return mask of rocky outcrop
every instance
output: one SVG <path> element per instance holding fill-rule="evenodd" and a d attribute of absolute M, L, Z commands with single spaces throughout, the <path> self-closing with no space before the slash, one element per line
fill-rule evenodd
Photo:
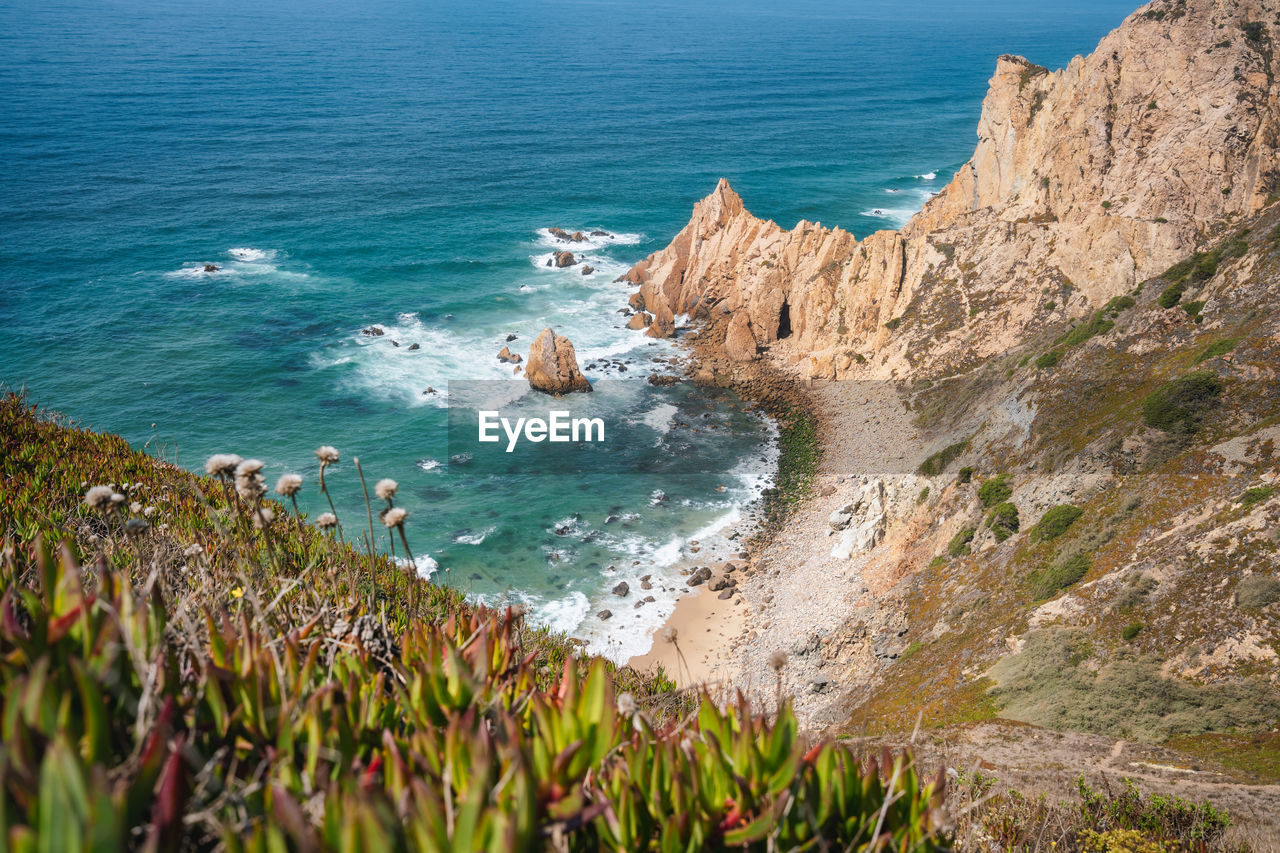
<path fill-rule="evenodd" d="M 656 317 L 647 334 L 663 338 L 675 333 L 674 315 L 700 320 L 735 317 L 720 330 L 726 351 L 746 355 L 745 325 L 758 345 L 787 357 L 780 361 L 806 377 L 829 378 L 957 372 L 998 353 L 1045 322 L 1046 301 L 1076 317 L 1156 274 L 1196 248 L 1211 228 L 1257 211 L 1280 186 L 1276 147 L 1280 134 L 1270 23 L 1258 29 L 1245 24 L 1275 21 L 1275 9 L 1257 0 L 1226 6 L 1205 0 L 1158 0 L 1131 16 L 1090 55 L 1052 72 L 1019 57 L 1000 56 L 982 109 L 975 152 L 945 189 L 901 230 L 875 232 L 860 241 L 848 232 L 802 221 L 790 230 L 752 216 L 725 180 L 695 206 L 691 220 L 670 245 L 636 265 L 623 277 L 639 287 L 637 303 Z"/>
<path fill-rule="evenodd" d="M 498 360 L 504 363 L 514 364 L 518 364 L 524 359 L 518 354 L 512 353 L 508 347 L 504 346 L 497 356 Z"/>
<path fill-rule="evenodd" d="M 561 268 L 565 268 L 573 266 L 577 262 L 572 252 L 566 250 L 555 252 L 552 257 L 548 260 L 546 265 L 550 267 Z"/>
<path fill-rule="evenodd" d="M 758 346 L 752 330 L 748 315 L 744 311 L 734 314 L 728 325 L 724 346 L 725 353 L 732 360 L 736 362 L 745 362 L 755 360 L 758 353 Z"/>
<path fill-rule="evenodd" d="M 579 370 L 573 345 L 567 338 L 556 335 L 552 329 L 546 328 L 539 335 L 530 348 L 525 374 L 531 386 L 536 390 L 557 396 L 573 392 L 591 392 L 591 385 Z"/>

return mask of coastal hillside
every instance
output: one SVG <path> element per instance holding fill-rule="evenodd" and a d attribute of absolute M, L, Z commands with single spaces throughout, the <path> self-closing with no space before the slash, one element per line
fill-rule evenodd
<path fill-rule="evenodd" d="M 806 499 L 788 526 L 757 548 L 737 584 L 747 615 L 723 651 L 734 663 L 725 679 L 768 697 L 770 649 L 787 654 L 784 682 L 805 724 L 854 736 L 888 737 L 922 725 L 944 744 L 1001 743 L 1009 779 L 1039 768 L 1038 784 L 1057 791 L 1067 779 L 1054 766 L 1130 774 L 1149 788 L 1244 800 L 1246 810 L 1275 815 L 1280 777 L 1280 473 L 1275 454 L 1280 431 L 1280 209 L 1276 205 L 1276 3 L 1160 0 L 1135 12 L 1092 53 L 1054 72 L 1017 57 L 1000 57 L 980 118 L 976 152 L 945 189 L 900 231 L 855 236 L 802 221 L 790 231 L 752 216 L 725 181 L 695 207 L 689 226 L 627 274 L 652 336 L 675 334 L 693 342 L 692 376 L 700 381 L 788 386 L 805 392 L 818 419 L 822 458 Z M 1055 753 L 1044 730 L 1081 734 L 1073 747 Z"/>
<path fill-rule="evenodd" d="M 975 153 L 943 190 L 900 231 L 880 231 L 859 240 L 846 231 L 802 221 L 789 230 L 750 215 L 726 181 L 695 207 L 691 221 L 667 247 L 636 265 L 625 277 L 640 287 L 632 306 L 648 314 L 650 336 L 672 335 L 675 315 L 723 323 L 725 369 L 756 358 L 760 347 L 769 347 L 772 359 L 806 378 L 902 378 L 956 374 L 1010 348 L 1034 329 L 1067 320 L 1127 292 L 1268 204 L 1276 188 L 1277 92 L 1272 41 L 1277 21 L 1274 2 L 1211 3 L 1200 0 L 1157 0 L 1134 13 L 1090 54 L 1055 72 L 1018 57 L 1000 56 L 980 115 Z"/>

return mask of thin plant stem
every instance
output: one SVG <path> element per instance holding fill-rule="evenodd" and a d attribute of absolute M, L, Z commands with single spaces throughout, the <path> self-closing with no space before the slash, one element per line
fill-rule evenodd
<path fill-rule="evenodd" d="M 372 608 L 376 591 L 376 571 L 373 548 L 373 530 L 371 502 L 359 458 L 355 457 L 353 462 L 359 475 L 365 500 L 368 520 L 368 539 L 367 543 L 369 559 L 371 588 L 370 597 L 370 608 Z"/>
<path fill-rule="evenodd" d="M 417 594 L 419 585 L 418 580 L 416 564 L 409 547 L 405 533 L 403 524 L 397 526 L 398 531 L 406 554 L 410 564 L 412 575 L 408 576 L 410 604 L 411 613 L 416 619 L 417 613 Z"/>

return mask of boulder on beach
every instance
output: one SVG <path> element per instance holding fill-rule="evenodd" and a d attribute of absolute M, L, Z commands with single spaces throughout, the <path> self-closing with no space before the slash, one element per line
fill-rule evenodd
<path fill-rule="evenodd" d="M 557 335 L 548 327 L 541 333 L 531 346 L 526 367 L 526 376 L 531 386 L 536 390 L 557 396 L 573 392 L 589 392 L 593 389 L 579 369 L 573 345 L 568 339 Z"/>
<path fill-rule="evenodd" d="M 573 266 L 577 262 L 572 252 L 566 250 L 554 253 L 553 257 L 548 263 L 548 265 L 553 265 L 558 268 L 565 268 Z"/>
<path fill-rule="evenodd" d="M 498 360 L 505 363 L 516 364 L 520 363 L 523 359 L 521 355 L 517 354 L 511 352 L 508 347 L 504 346 L 497 356 Z"/>
<path fill-rule="evenodd" d="M 724 347 L 726 355 L 732 360 L 738 362 L 748 362 L 757 359 L 758 346 L 752 330 L 750 322 L 745 312 L 740 311 L 734 314 L 730 321 L 726 336 Z"/>

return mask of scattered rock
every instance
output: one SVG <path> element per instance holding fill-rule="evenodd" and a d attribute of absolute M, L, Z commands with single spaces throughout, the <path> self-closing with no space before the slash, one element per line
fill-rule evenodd
<path fill-rule="evenodd" d="M 421 349 L 420 344 L 415 342 L 408 347 L 408 351 L 416 351 Z"/>
<path fill-rule="evenodd" d="M 835 486 L 828 483 L 819 490 L 819 495 L 822 497 L 827 497 L 835 494 L 837 490 Z"/>
<path fill-rule="evenodd" d="M 845 530 L 851 522 L 852 518 L 852 512 L 851 507 L 848 506 L 834 511 L 828 516 L 828 525 L 833 532 L 837 532 Z"/>
<path fill-rule="evenodd" d="M 204 263 L 204 272 L 209 273 L 215 272 L 219 271 L 219 267 L 215 264 L 211 263 Z"/>
<path fill-rule="evenodd" d="M 650 385 L 661 387 L 667 387 L 675 385 L 678 378 L 672 375 L 653 373 L 647 378 Z"/>
<path fill-rule="evenodd" d="M 624 580 L 613 587 L 612 592 L 614 594 L 621 597 L 626 597 L 629 593 L 629 586 Z"/>
<path fill-rule="evenodd" d="M 530 348 L 526 374 L 529 384 L 536 390 L 557 396 L 572 392 L 589 392 L 593 389 L 579 369 L 572 343 L 566 338 L 556 335 L 552 329 L 548 328 L 543 330 Z"/>
<path fill-rule="evenodd" d="M 504 346 L 497 356 L 498 360 L 505 363 L 516 364 L 522 362 L 523 358 L 519 354 L 515 354 L 510 351 L 508 347 Z"/>
<path fill-rule="evenodd" d="M 644 312 L 640 312 L 632 315 L 627 324 L 627 328 L 631 330 L 642 330 L 648 327 L 652 321 L 652 316 Z"/>
<path fill-rule="evenodd" d="M 705 566 L 696 570 L 690 577 L 688 581 L 689 586 L 695 586 L 700 585 L 706 582 L 711 578 L 712 574 L 711 570 Z"/>
<path fill-rule="evenodd" d="M 595 237 L 604 237 L 609 238 L 613 237 L 612 233 L 602 230 L 594 230 L 590 232 L 590 236 Z"/>
<path fill-rule="evenodd" d="M 597 616 L 600 620 L 605 621 L 611 618 L 613 614 L 610 610 L 606 609 L 599 612 Z"/>
<path fill-rule="evenodd" d="M 511 333 L 506 336 L 506 342 L 510 343 L 518 339 L 518 335 L 514 333 Z"/>
<path fill-rule="evenodd" d="M 581 274 L 584 276 L 590 275 L 596 271 L 594 267 L 584 264 L 581 270 Z"/>
<path fill-rule="evenodd" d="M 377 337 L 385 335 L 385 330 L 380 326 L 374 325 L 363 329 L 362 328 L 361 334 L 366 336 Z"/>
<path fill-rule="evenodd" d="M 726 588 L 719 593 L 717 597 L 720 600 L 727 600 L 733 597 L 735 593 L 734 589 Z"/>
<path fill-rule="evenodd" d="M 557 268 L 566 268 L 572 266 L 577 262 L 572 252 L 566 251 L 555 252 L 552 258 L 548 260 L 547 266 L 553 266 Z"/>

